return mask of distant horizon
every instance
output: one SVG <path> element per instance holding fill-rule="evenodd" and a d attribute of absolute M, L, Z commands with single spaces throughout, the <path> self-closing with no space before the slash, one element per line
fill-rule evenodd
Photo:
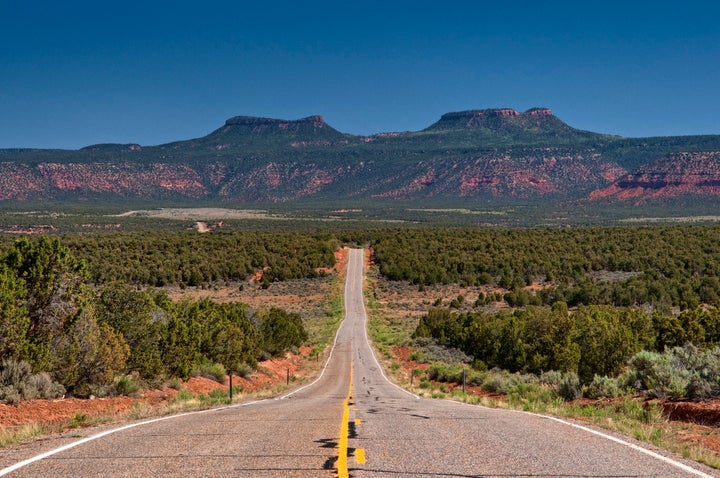
<path fill-rule="evenodd" d="M 447 2 L 441 5 L 427 0 L 384 2 L 369 0 L 360 5 L 317 0 L 306 4 L 281 0 L 268 4 L 220 1 L 200 5 L 185 0 L 146 2 L 100 3 L 82 0 L 60 3 L 43 0 L 31 0 L 4 6 L 0 29 L 0 148 L 77 149 L 98 143 L 157 145 L 210 133 L 225 119 L 238 115 L 290 119 L 322 114 L 328 124 L 345 133 L 364 136 L 385 132 L 419 131 L 447 112 L 508 107 L 521 111 L 543 105 L 573 128 L 629 138 L 720 134 L 720 30 L 716 25 L 720 5 L 690 0 L 686 2 L 607 0 L 601 4 L 582 5 L 564 0 L 545 4 L 524 0 L 506 4 Z"/>
<path fill-rule="evenodd" d="M 295 122 L 320 116 L 326 124 L 341 133 L 359 137 L 366 137 L 391 133 L 411 133 L 420 131 L 440 120 L 443 115 L 453 113 L 459 113 L 479 111 L 506 110 L 514 110 L 522 114 L 538 108 L 550 110 L 554 116 L 576 130 L 611 136 L 616 136 L 623 139 L 634 139 L 664 137 L 703 136 L 718 136 L 720 133 L 667 135 L 651 136 L 622 136 L 599 131 L 584 130 L 566 122 L 550 108 L 544 107 L 533 107 L 523 110 L 507 107 L 497 107 L 495 108 L 475 108 L 462 110 L 450 111 L 441 114 L 432 122 L 417 130 L 396 130 L 380 131 L 369 134 L 356 134 L 341 130 L 334 125 L 322 114 L 313 114 L 296 118 L 276 118 L 265 116 L 234 115 L 224 119 L 209 131 L 199 133 L 194 136 L 179 138 L 172 138 L 162 143 L 146 144 L 135 141 L 111 142 L 104 142 L 87 144 L 74 148 L 44 147 L 0 147 L 0 149 L 14 149 L 63 150 L 74 151 L 89 147 L 105 145 L 138 145 L 142 147 L 151 147 L 160 146 L 174 142 L 198 139 L 206 136 L 223 127 L 226 121 L 237 117 L 262 119 L 280 121 Z"/>

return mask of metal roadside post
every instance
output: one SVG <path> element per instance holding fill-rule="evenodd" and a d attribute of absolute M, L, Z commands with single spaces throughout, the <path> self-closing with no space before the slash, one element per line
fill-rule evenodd
<path fill-rule="evenodd" d="M 463 395 L 465 395 L 466 389 L 466 367 L 463 367 L 462 382 L 462 389 Z"/>
<path fill-rule="evenodd" d="M 233 391 L 232 374 L 233 376 L 232 370 L 229 374 L 229 394 L 230 402 L 232 402 L 233 396 Z"/>

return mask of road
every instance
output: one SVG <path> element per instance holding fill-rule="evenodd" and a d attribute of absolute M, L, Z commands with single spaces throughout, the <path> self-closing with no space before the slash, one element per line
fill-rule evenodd
<path fill-rule="evenodd" d="M 420 399 L 387 381 L 368 342 L 362 291 L 364 276 L 362 251 L 354 250 L 350 253 L 345 294 L 346 317 L 339 329 L 332 352 L 320 377 L 314 382 L 283 397 L 161 419 L 147 423 L 134 423 L 120 430 L 106 430 L 103 436 L 72 437 L 35 443 L 0 453 L 0 475 L 41 477 L 74 476 L 139 476 L 350 477 L 512 477 L 717 477 L 716 472 L 680 458 L 660 455 L 634 444 L 550 418 L 519 412 L 498 410 L 441 400 Z M 69 448 L 58 452 L 60 444 Z"/>

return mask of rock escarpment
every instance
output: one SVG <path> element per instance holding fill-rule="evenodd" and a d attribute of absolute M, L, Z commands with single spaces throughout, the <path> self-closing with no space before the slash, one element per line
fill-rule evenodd
<path fill-rule="evenodd" d="M 522 112 L 508 108 L 449 112 L 423 131 L 356 136 L 336 131 L 320 115 L 293 120 L 238 116 L 228 119 L 223 126 L 203 137 L 155 146 L 132 144 L 99 144 L 76 151 L 0 149 L 0 201 L 45 201 L 142 200 L 270 202 L 360 200 L 418 200 L 475 199 L 485 201 L 512 198 L 534 204 L 544 201 L 632 202 L 671 201 L 690 197 L 697 201 L 720 196 L 720 136 L 627 139 L 578 130 L 562 122 L 547 108 L 535 108 Z"/>
<path fill-rule="evenodd" d="M 640 203 L 655 199 L 671 199 L 687 196 L 705 196 L 720 197 L 720 151 L 708 151 L 704 152 L 688 152 L 674 153 L 649 164 L 642 166 L 630 174 L 624 175 L 608 186 L 592 192 L 589 197 L 594 200 L 607 199 L 615 201 L 631 201 L 635 203 Z"/>

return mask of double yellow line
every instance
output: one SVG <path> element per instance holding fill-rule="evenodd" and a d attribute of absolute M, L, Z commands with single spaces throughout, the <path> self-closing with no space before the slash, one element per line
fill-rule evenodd
<path fill-rule="evenodd" d="M 350 376 L 348 392 L 343 404 L 343 414 L 340 431 L 338 446 L 338 456 L 337 465 L 339 478 L 349 478 L 348 465 L 348 450 L 349 428 L 349 403 L 352 397 L 353 381 L 353 367 L 351 361 L 350 368 Z M 357 448 L 355 454 L 356 461 L 360 464 L 365 464 L 365 449 Z M 354 422 L 359 425 L 359 419 Z"/>

